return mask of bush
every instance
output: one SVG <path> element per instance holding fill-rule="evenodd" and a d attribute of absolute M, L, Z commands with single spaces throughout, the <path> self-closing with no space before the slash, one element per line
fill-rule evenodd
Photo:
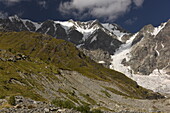
<path fill-rule="evenodd" d="M 9 104 L 15 106 L 16 104 L 15 100 L 15 96 L 11 96 L 8 101 Z"/>
<path fill-rule="evenodd" d="M 91 111 L 93 112 L 91 113 L 103 113 L 101 110 L 95 109 Z"/>
<path fill-rule="evenodd" d="M 5 99 L 5 96 L 4 95 L 0 95 L 0 99 Z"/>
<path fill-rule="evenodd" d="M 90 107 L 86 105 L 82 106 L 80 106 L 76 108 L 76 110 L 81 112 L 84 113 L 92 113 L 90 111 Z"/>
<path fill-rule="evenodd" d="M 103 113 L 99 110 L 95 110 L 97 109 L 90 111 L 90 109 L 89 105 L 84 105 L 76 107 L 74 103 L 68 100 L 67 100 L 56 99 L 52 101 L 52 105 L 53 104 L 58 107 L 63 108 L 73 109 L 81 112 L 82 113 Z"/>
<path fill-rule="evenodd" d="M 65 108 L 70 108 L 68 109 L 74 108 L 75 108 L 75 107 L 74 103 L 68 100 L 65 101 L 63 100 L 56 99 L 52 101 L 52 105 L 53 104 L 58 107 Z"/>

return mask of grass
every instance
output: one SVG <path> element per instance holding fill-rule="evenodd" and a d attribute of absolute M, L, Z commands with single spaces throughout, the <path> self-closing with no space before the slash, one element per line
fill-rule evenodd
<path fill-rule="evenodd" d="M 75 104 L 68 100 L 62 100 L 58 98 L 57 98 L 53 100 L 52 103 L 53 104 L 58 107 L 63 108 L 67 108 L 71 109 L 71 108 L 77 111 L 80 111 L 82 113 L 101 113 L 103 112 L 98 109 L 91 110 L 89 106 L 90 105 L 85 104 L 87 105 L 76 106 Z"/>
<path fill-rule="evenodd" d="M 57 98 L 53 100 L 52 103 L 53 104 L 58 107 L 63 108 L 67 108 L 71 109 L 72 108 L 76 108 L 75 104 L 69 100 L 62 100 L 58 98 Z"/>
<path fill-rule="evenodd" d="M 105 87 L 103 86 L 105 89 L 115 94 L 125 96 L 129 96 L 119 91 L 114 89 L 114 88 L 109 87 Z"/>
<path fill-rule="evenodd" d="M 105 94 L 105 97 L 106 95 L 109 99 L 111 97 L 110 93 L 109 93 L 105 90 L 100 91 Z"/>
<path fill-rule="evenodd" d="M 86 95 L 88 94 L 84 95 L 86 94 L 80 94 L 80 96 L 84 97 L 87 101 L 88 102 L 93 105 L 96 105 L 98 103 L 89 96 L 91 95 Z"/>

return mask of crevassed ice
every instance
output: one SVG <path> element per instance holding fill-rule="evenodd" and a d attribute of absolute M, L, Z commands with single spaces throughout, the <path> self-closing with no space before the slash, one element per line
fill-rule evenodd
<path fill-rule="evenodd" d="M 111 56 L 112 60 L 110 67 L 110 68 L 118 71 L 121 72 L 138 83 L 140 85 L 145 88 L 150 89 L 156 92 L 169 93 L 170 93 L 170 76 L 166 74 L 167 73 L 163 70 L 161 70 L 155 69 L 150 75 L 146 75 L 134 74 L 133 72 L 129 66 L 125 66 L 122 64 L 121 63 L 124 58 L 127 60 L 129 60 L 130 55 L 127 53 L 130 53 L 131 49 L 131 45 L 133 40 L 137 35 L 138 34 L 134 34 L 130 39 L 117 50 L 115 54 Z"/>

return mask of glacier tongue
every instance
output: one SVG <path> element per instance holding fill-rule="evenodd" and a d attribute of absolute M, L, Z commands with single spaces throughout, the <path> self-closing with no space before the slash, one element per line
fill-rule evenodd
<path fill-rule="evenodd" d="M 170 93 L 170 79 L 169 74 L 168 76 L 164 70 L 160 70 L 156 69 L 148 76 L 144 75 L 140 75 L 134 74 L 133 77 L 130 77 L 134 80 L 140 85 L 148 89 L 150 89 L 156 92 L 166 93 Z"/>
<path fill-rule="evenodd" d="M 116 51 L 114 55 L 111 55 L 112 61 L 110 67 L 110 68 L 115 70 L 121 72 L 130 78 L 137 82 L 137 83 L 145 88 L 150 89 L 156 92 L 169 93 L 170 93 L 170 76 L 166 74 L 164 70 L 160 70 L 156 69 L 149 75 L 142 75 L 133 73 L 133 70 L 129 67 L 131 66 L 124 66 L 122 63 L 122 62 L 125 58 L 127 62 L 128 61 L 130 57 L 129 52 L 130 54 L 131 49 L 131 45 L 133 41 L 137 35 L 139 33 L 137 33 L 131 37 L 126 43 L 127 44 L 124 44 Z"/>
<path fill-rule="evenodd" d="M 129 55 L 131 47 L 133 40 L 134 38 L 135 40 L 135 36 L 136 37 L 138 33 L 137 33 L 131 37 L 130 40 L 127 41 L 126 44 L 124 44 L 116 51 L 114 55 L 111 56 L 112 60 L 110 67 L 110 68 L 121 72 L 127 75 L 129 75 L 129 73 L 127 67 L 126 67 L 122 64 L 120 63 L 124 60 L 123 59 L 129 60 L 128 59 L 130 56 Z"/>

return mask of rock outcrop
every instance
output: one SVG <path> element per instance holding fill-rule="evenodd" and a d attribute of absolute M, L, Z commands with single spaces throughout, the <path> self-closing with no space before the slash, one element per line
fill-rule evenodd
<path fill-rule="evenodd" d="M 129 64 L 135 73 L 140 73 L 144 75 L 148 75 L 152 73 L 155 69 L 161 70 L 165 70 L 167 73 L 167 75 L 170 71 L 170 49 L 170 45 L 169 47 L 170 41 L 170 21 L 167 21 L 169 22 L 163 24 L 157 28 L 152 27 L 154 26 L 149 25 L 145 27 L 141 30 L 133 41 L 132 45 L 132 49 L 130 53 L 131 55 L 131 57 L 129 61 L 128 62 L 128 66 Z"/>

